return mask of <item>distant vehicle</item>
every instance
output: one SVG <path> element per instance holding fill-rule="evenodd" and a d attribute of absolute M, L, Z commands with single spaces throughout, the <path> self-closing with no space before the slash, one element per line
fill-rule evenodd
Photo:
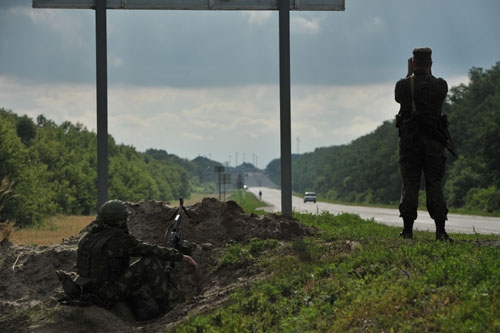
<path fill-rule="evenodd" d="M 316 194 L 315 192 L 305 192 L 304 199 L 304 203 L 309 202 L 311 202 L 316 203 L 317 199 Z"/>

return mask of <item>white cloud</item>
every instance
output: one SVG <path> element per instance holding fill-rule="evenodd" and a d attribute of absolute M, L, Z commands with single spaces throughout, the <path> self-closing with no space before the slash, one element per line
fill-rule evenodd
<path fill-rule="evenodd" d="M 261 85 L 212 88 L 192 88 L 148 87 L 122 85 L 108 87 L 108 130 L 117 142 L 133 146 L 142 151 L 151 148 L 160 149 L 191 159 L 199 155 L 208 156 L 221 162 L 227 161 L 228 155 L 237 152 L 248 155 L 258 154 L 261 168 L 280 155 L 280 122 L 279 89 L 277 85 Z M 393 96 L 394 83 L 353 86 L 298 85 L 292 87 L 291 115 L 292 129 L 292 151 L 296 153 L 298 137 L 300 141 L 300 153 L 311 151 L 318 147 L 345 144 L 376 129 L 384 121 L 392 119 L 399 110 Z M 4 102 L 3 107 L 10 108 L 18 114 L 26 114 L 35 119 L 40 113 L 59 124 L 64 121 L 79 122 L 91 129 L 96 128 L 95 101 L 95 86 L 91 85 L 31 84 L 0 77 L 0 99 Z M 456 82 L 463 82 L 463 77 L 449 79 L 450 86 Z"/>
<path fill-rule="evenodd" d="M 109 130 L 116 140 L 140 149 L 159 148 L 191 159 L 200 153 L 224 161 L 232 153 L 259 154 L 262 165 L 279 156 L 280 139 L 278 19 L 275 11 L 232 12 L 218 11 L 109 11 L 108 24 Z M 292 147 L 300 136 L 300 152 L 311 151 L 318 147 L 346 143 L 373 130 L 385 120 L 392 119 L 398 108 L 393 97 L 394 82 L 406 71 L 406 60 L 414 46 L 429 45 L 435 52 L 434 73 L 447 79 L 450 87 L 467 81 L 467 73 L 471 66 L 489 68 L 498 60 L 500 44 L 490 42 L 496 38 L 500 1 L 490 1 L 481 7 L 469 1 L 445 0 L 435 3 L 439 10 L 427 11 L 433 0 L 415 2 L 372 0 L 351 0 L 344 12 L 295 12 L 291 13 Z M 8 6 L 2 1 L 0 12 L 0 96 L 1 106 L 33 117 L 42 114 L 58 123 L 64 121 L 81 122 L 91 129 L 95 128 L 95 24 L 93 11 L 32 9 L 30 0 L 11 0 Z M 471 19 L 471 24 L 463 25 L 464 18 Z M 423 21 L 421 30 L 413 27 Z M 404 12 L 415 13 L 405 17 Z"/>
<path fill-rule="evenodd" d="M 17 10 L 20 15 L 29 17 L 32 23 L 39 29 L 44 30 L 45 28 L 49 28 L 51 32 L 61 36 L 64 41 L 67 45 L 64 47 L 71 48 L 73 47 L 80 48 L 87 46 L 88 42 L 86 38 L 88 37 L 88 33 L 94 31 L 94 27 L 89 25 L 89 16 L 83 15 L 74 11 L 68 11 L 53 9 L 34 10 L 30 8 L 19 8 Z"/>
<path fill-rule="evenodd" d="M 296 34 L 316 34 L 320 32 L 320 18 L 316 17 L 307 18 L 302 16 L 295 16 L 291 18 L 291 33 Z"/>
<path fill-rule="evenodd" d="M 257 25 L 257 26 L 266 24 L 268 22 L 272 19 L 272 15 L 273 15 L 271 11 L 245 11 L 244 14 L 247 18 L 250 25 Z"/>
<path fill-rule="evenodd" d="M 73 123 L 81 123 L 92 129 L 96 127 L 95 103 L 96 99 L 95 94 L 95 87 L 92 85 L 74 84 L 70 85 L 60 84 L 35 84 L 25 81 L 20 81 L 7 77 L 0 77 L 0 99 L 2 103 L 1 107 L 11 110 L 17 114 L 22 115 L 26 114 L 34 119 L 39 115 L 43 114 L 45 117 L 58 123 L 69 121 Z"/>

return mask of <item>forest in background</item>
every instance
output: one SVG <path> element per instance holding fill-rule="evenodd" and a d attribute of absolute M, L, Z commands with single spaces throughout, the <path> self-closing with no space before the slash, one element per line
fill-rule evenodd
<path fill-rule="evenodd" d="M 444 188 L 448 204 L 453 208 L 490 213 L 500 211 L 500 61 L 490 69 L 472 68 L 469 72 L 469 83 L 450 88 L 443 110 L 448 117 L 450 130 L 458 150 L 458 159 L 447 152 L 446 182 Z M 336 201 L 366 204 L 385 204 L 396 205 L 399 201 L 401 185 L 398 157 L 398 135 L 394 120 L 387 120 L 372 132 L 344 145 L 318 148 L 313 152 L 292 156 L 292 188 L 294 192 L 316 191 L 320 197 Z M 269 162 L 266 172 L 276 184 L 280 184 L 280 159 Z M 421 191 L 421 204 L 425 204 L 425 192 Z"/>
<path fill-rule="evenodd" d="M 67 121 L 59 125 L 40 114 L 35 121 L 27 116 L 19 116 L 10 110 L 0 108 L 0 179 L 3 183 L 0 199 L 0 218 L 15 221 L 18 226 L 35 225 L 41 222 L 43 218 L 57 214 L 74 215 L 86 215 L 95 214 L 97 198 L 97 135 L 81 124 L 73 124 Z M 116 143 L 112 136 L 108 136 L 108 197 L 131 201 L 138 201 L 144 199 L 152 199 L 166 202 L 188 197 L 194 190 L 198 193 L 216 193 L 216 174 L 213 167 L 221 164 L 199 156 L 191 161 L 168 153 L 164 150 L 150 149 L 143 153 L 137 151 L 134 147 Z"/>
<path fill-rule="evenodd" d="M 73 215 L 95 215 L 97 198 L 97 135 L 81 124 L 73 124 L 67 121 L 59 125 L 40 114 L 35 121 L 27 116 L 20 116 L 11 111 L 0 107 L 0 179 L 2 183 L 0 194 L 0 219 L 10 219 L 20 226 L 37 224 L 45 217 L 58 214 Z M 469 82 L 450 89 L 444 108 L 450 122 L 450 127 L 459 155 L 458 159 L 448 154 L 445 194 L 450 207 L 472 211 L 500 212 L 500 62 L 490 69 L 472 68 L 469 72 Z M 398 160 L 398 139 L 393 120 L 387 120 L 374 131 L 344 145 L 317 148 L 314 152 L 292 156 L 292 188 L 294 192 L 316 191 L 319 196 L 330 200 L 366 204 L 383 204 L 398 205 L 401 183 Z M 143 153 L 130 146 L 119 144 L 109 135 L 108 142 L 109 184 L 108 197 L 131 201 L 151 199 L 169 202 L 181 197 L 187 198 L 192 193 L 217 193 L 217 175 L 213 168 L 222 164 L 199 156 L 191 161 L 158 149 L 149 149 Z M 280 184 L 280 159 L 274 159 L 265 170 L 275 184 Z M 426 193 L 421 190 L 422 204 Z M 11 195 L 1 195 L 9 191 Z"/>

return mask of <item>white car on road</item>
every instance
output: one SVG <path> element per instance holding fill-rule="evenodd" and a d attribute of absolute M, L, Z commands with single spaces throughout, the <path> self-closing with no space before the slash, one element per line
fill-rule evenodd
<path fill-rule="evenodd" d="M 315 192 L 305 192 L 304 199 L 304 203 L 309 202 L 311 202 L 316 203 L 317 199 L 316 194 Z"/>

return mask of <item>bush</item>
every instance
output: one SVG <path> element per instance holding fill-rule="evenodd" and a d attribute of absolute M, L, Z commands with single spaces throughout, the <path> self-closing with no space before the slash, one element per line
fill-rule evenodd
<path fill-rule="evenodd" d="M 482 211 L 490 213 L 500 210 L 500 190 L 495 186 L 491 186 L 487 188 L 478 189 L 480 188 L 474 188 L 468 191 L 466 198 L 466 209 L 474 211 Z"/>

